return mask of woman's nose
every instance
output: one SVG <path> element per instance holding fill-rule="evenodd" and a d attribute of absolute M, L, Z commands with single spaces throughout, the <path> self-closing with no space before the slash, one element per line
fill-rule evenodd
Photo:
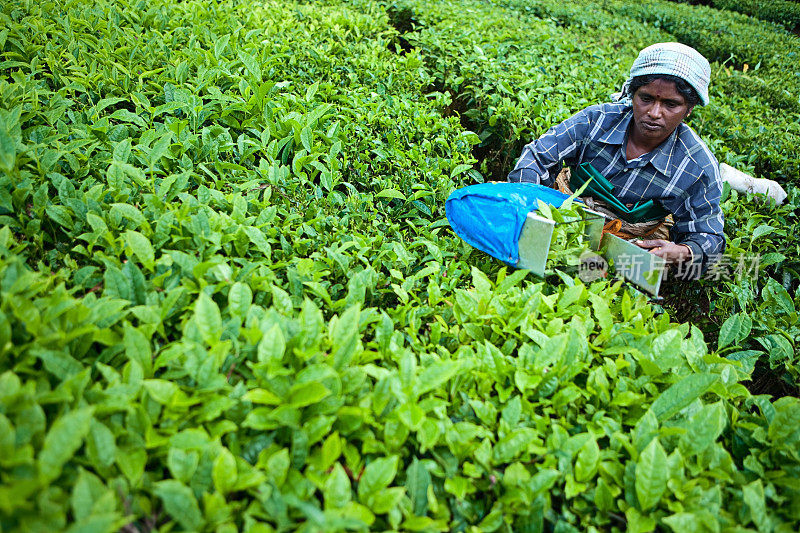
<path fill-rule="evenodd" d="M 658 102 L 654 102 L 649 108 L 647 114 L 651 117 L 656 118 L 660 118 L 662 114 L 663 110 L 662 105 Z"/>

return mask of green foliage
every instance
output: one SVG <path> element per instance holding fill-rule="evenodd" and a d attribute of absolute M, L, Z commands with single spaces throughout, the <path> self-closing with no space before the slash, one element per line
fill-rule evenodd
<path fill-rule="evenodd" d="M 540 200 L 538 207 L 538 214 L 555 222 L 547 260 L 548 268 L 552 268 L 576 265 L 582 253 L 590 249 L 586 233 L 586 219 L 587 215 L 581 206 L 570 198 L 558 208 L 552 207 Z"/>
<path fill-rule="evenodd" d="M 800 29 L 800 7 L 796 2 L 784 0 L 773 0 L 769 2 L 763 2 L 755 0 L 712 0 L 712 5 L 717 8 L 731 10 L 785 26 L 789 30 L 795 30 Z"/>
<path fill-rule="evenodd" d="M 108 531 L 129 520 L 146 520 L 156 510 L 185 530 L 261 522 L 277 527 L 336 528 L 386 525 L 449 529 L 496 520 L 502 529 L 563 519 L 579 528 L 609 525 L 609 514 L 586 513 L 599 498 L 605 510 L 670 523 L 677 513 L 702 513 L 707 498 L 717 498 L 721 526 L 741 520 L 732 510 L 739 498 L 753 498 L 749 486 L 764 479 L 734 465 L 761 450 L 751 461 L 770 474 L 769 488 L 798 467 L 793 404 L 758 402 L 770 415 L 746 415 L 750 394 L 736 381 L 746 376 L 740 365 L 709 353 L 699 331 L 655 316 L 646 301 L 607 283 L 553 288 L 499 272 L 495 280 L 474 268 L 468 288 L 453 291 L 454 303 L 438 302 L 430 331 L 417 330 L 412 319 L 426 304 L 417 300 L 394 309 L 353 306 L 327 320 L 309 296 L 298 306 L 249 304 L 245 324 L 205 294 L 183 311 L 183 337 L 165 344 L 138 334 L 145 325 L 132 326 L 133 308 L 95 325 L 118 300 L 104 296 L 74 297 L 63 291 L 63 281 L 31 272 L 18 257 L 5 254 L 0 265 L 4 317 L 15 319 L 3 352 L 8 368 L 2 376 L 5 447 L 4 525 L 14 528 L 61 527 L 66 523 L 103 520 Z M 66 504 L 88 491 L 97 496 L 92 504 L 48 516 L 48 524 L 39 523 L 43 514 L 29 512 L 29 496 L 49 486 L 55 490 L 48 505 Z M 54 332 L 46 335 L 17 319 L 32 309 L 40 311 L 39 327 Z M 792 507 L 766 511 L 764 520 L 798 520 Z M 666 504 L 689 488 L 698 497 L 673 508 Z M 39 358 L 46 361 L 37 381 L 23 380 Z M 105 354 L 80 353 L 86 342 L 107 345 Z M 731 447 L 737 438 L 755 442 L 744 448 Z M 65 349 L 47 355 L 47 342 Z M 790 500 L 795 489 L 779 486 Z"/>
<path fill-rule="evenodd" d="M 797 207 L 800 203 L 796 189 L 790 189 L 790 196 L 782 207 L 741 196 L 731 190 L 722 204 L 726 214 L 726 232 L 729 236 L 727 266 L 752 265 L 752 259 L 757 258 L 756 269 L 746 268 L 744 276 L 716 276 L 708 285 L 714 284 L 718 294 L 714 315 L 719 324 L 718 348 L 728 352 L 728 357 L 739 360 L 752 368 L 758 360 L 783 374 L 789 384 L 796 384 L 800 378 L 800 370 L 797 347 L 800 342 L 800 329 L 797 325 L 797 310 L 800 306 L 800 293 L 792 288 L 800 277 L 800 239 L 800 224 Z"/>
<path fill-rule="evenodd" d="M 710 348 L 698 327 L 672 322 L 631 289 L 606 282 L 548 284 L 505 269 L 448 233 L 442 206 L 451 189 L 479 178 L 471 148 L 510 131 L 525 138 L 604 94 L 640 44 L 626 40 L 621 55 L 599 26 L 586 34 L 598 40 L 597 57 L 554 21 L 514 17 L 495 5 L 469 4 L 480 26 L 465 27 L 462 4 L 410 5 L 408 40 L 421 48 L 397 54 L 397 35 L 380 5 L 369 3 L 158 2 L 5 3 L 0 43 L 0 528 L 4 531 L 92 530 L 278 531 L 299 530 L 519 531 L 709 527 L 795 530 L 800 520 L 798 399 L 752 396 L 742 383 L 750 377 L 749 341 L 769 346 L 771 360 L 790 369 L 782 340 L 796 334 L 797 295 L 768 280 L 757 297 L 733 293 L 744 309 L 728 309 L 729 321 Z M 467 64 L 458 66 L 477 106 L 475 122 L 497 115 L 491 132 L 469 132 L 452 112 L 451 70 L 461 50 L 468 50 Z M 761 219 L 751 229 L 742 210 L 732 249 L 774 249 L 789 227 Z M 796 269 L 792 250 L 763 268 L 772 278 Z M 559 86 L 565 66 L 580 59 L 585 68 L 570 67 L 571 86 Z M 774 208 L 787 224 L 797 222 L 792 211 Z M 501 38 L 491 35 L 500 20 L 508 24 Z M 608 66 L 600 73 L 587 70 L 597 60 Z M 438 67 L 433 52 L 448 51 Z"/>

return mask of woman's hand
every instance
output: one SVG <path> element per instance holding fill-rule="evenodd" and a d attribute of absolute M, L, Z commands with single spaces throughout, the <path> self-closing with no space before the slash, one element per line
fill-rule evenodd
<path fill-rule="evenodd" d="M 649 250 L 649 252 L 662 258 L 669 264 L 678 264 L 692 259 L 692 252 L 688 245 L 682 244 L 676 244 L 670 241 L 658 239 L 652 240 L 641 240 L 633 241 L 636 245 Z"/>

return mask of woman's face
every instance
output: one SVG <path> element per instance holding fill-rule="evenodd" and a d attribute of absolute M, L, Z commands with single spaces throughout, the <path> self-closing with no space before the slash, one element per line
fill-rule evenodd
<path fill-rule="evenodd" d="M 691 112 L 692 108 L 678 91 L 673 82 L 661 79 L 657 79 L 647 85 L 640 87 L 633 96 L 633 115 L 637 138 L 659 144 L 665 140 Z"/>

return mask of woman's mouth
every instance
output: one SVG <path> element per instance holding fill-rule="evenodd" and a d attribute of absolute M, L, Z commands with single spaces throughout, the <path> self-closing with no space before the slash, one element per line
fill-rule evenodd
<path fill-rule="evenodd" d="M 661 127 L 659 124 L 655 123 L 646 122 L 642 122 L 642 127 L 647 130 L 650 131 L 656 131 L 661 129 Z"/>

